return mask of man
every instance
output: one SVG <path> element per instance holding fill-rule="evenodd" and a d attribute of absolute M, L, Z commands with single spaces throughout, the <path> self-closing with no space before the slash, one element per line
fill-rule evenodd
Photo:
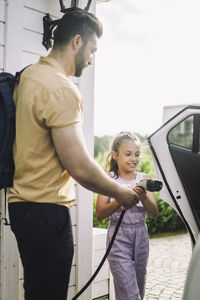
<path fill-rule="evenodd" d="M 25 300 L 66 300 L 73 253 L 73 242 L 70 218 L 68 209 L 74 202 L 74 179 L 89 190 L 115 198 L 118 202 L 126 208 L 134 206 L 138 201 L 137 195 L 129 188 L 118 184 L 110 178 L 104 172 L 89 155 L 85 143 L 81 126 L 82 100 L 79 91 L 67 76 L 80 76 L 83 69 L 92 63 L 92 57 L 97 48 L 97 40 L 102 36 L 102 25 L 95 16 L 81 9 L 72 9 L 64 15 L 54 32 L 54 42 L 53 49 L 47 57 L 41 57 L 38 63 L 27 68 L 22 74 L 19 85 L 15 88 L 14 97 L 16 104 L 16 138 L 14 148 L 15 171 L 13 187 L 9 190 L 9 212 L 11 228 L 15 234 L 24 270 Z"/>

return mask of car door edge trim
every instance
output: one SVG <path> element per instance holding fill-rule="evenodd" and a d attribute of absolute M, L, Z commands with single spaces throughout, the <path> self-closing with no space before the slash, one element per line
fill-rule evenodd
<path fill-rule="evenodd" d="M 152 137 L 148 137 L 147 139 L 151 150 L 154 157 L 156 161 L 158 167 L 162 176 L 168 191 L 181 217 L 189 233 L 190 234 L 193 245 L 195 245 L 195 239 L 192 231 L 181 210 L 170 188 L 167 181 L 161 166 L 155 151 L 151 143 L 150 138 Z"/>

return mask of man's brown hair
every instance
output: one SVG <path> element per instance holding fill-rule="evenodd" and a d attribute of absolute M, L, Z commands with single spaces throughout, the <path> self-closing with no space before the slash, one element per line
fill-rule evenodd
<path fill-rule="evenodd" d="M 53 34 L 54 36 L 54 43 L 53 48 L 61 48 L 68 44 L 71 39 L 77 34 L 79 34 L 85 43 L 89 40 L 90 36 L 94 33 L 96 34 L 99 39 L 102 36 L 103 30 L 102 24 L 98 18 L 95 15 L 84 10 L 79 8 L 73 8 L 68 10 L 60 20 Z"/>

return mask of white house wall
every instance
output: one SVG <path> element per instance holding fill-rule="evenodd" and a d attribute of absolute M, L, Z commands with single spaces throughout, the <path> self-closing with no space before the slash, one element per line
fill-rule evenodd
<path fill-rule="evenodd" d="M 5 17 L 4 13 L 5 7 L 5 1 L 1 0 L 0 3 L 0 71 L 4 70 L 3 69 L 3 51 L 5 42 L 4 39 L 4 35 L 5 21 Z"/>
<path fill-rule="evenodd" d="M 48 53 L 42 44 L 43 23 L 42 19 L 48 12 L 52 18 L 59 18 L 63 15 L 60 11 L 59 0 L 0 0 L 0 71 L 5 71 L 13 73 L 30 64 L 37 62 L 40 55 L 46 55 Z M 77 194 L 77 198 L 76 205 L 70 209 L 72 220 L 74 240 L 75 252 L 69 286 L 69 300 L 84 285 L 86 280 L 89 279 L 92 273 L 92 246 L 93 194 L 78 185 L 76 186 Z M 1 268 L 0 289 L 0 300 L 23 300 L 23 274 L 18 252 L 15 240 L 9 226 L 5 227 L 1 222 L 1 257 L 0 264 Z M 84 102 L 84 123 L 83 127 L 87 145 L 90 153 L 93 155 L 93 135 L 94 95 L 94 66 L 90 66 L 84 73 L 81 79 L 72 79 L 82 93 Z M 81 297 L 82 300 L 92 299 L 92 289 L 90 286 Z M 0 196 L 1 202 L 1 215 L 4 215 L 4 199 L 2 191 Z M 96 2 L 93 0 L 90 11 L 95 11 Z M 70 1 L 64 1 L 65 7 L 69 7 Z M 83 8 L 86 4 L 86 0 L 80 2 Z"/>
<path fill-rule="evenodd" d="M 4 226 L 1 220 L 0 227 L 1 225 L 0 232 L 0 264 L 1 268 L 0 273 L 0 299 L 4 300 L 10 299 L 14 299 L 12 300 L 18 299 L 19 287 L 19 282 L 15 279 L 19 277 L 18 276 L 19 271 L 18 266 L 19 259 L 16 255 L 17 248 L 12 236 L 9 226 Z M 4 70 L 5 50 L 5 33 L 6 21 L 5 12 L 6 2 L 2 0 L 0 2 L 0 67 L 1 71 Z M 0 193 L 0 197 L 1 203 L 0 201 L 1 217 L 5 216 L 4 215 L 4 203 L 5 205 L 4 197 L 4 193 L 2 190 Z"/>

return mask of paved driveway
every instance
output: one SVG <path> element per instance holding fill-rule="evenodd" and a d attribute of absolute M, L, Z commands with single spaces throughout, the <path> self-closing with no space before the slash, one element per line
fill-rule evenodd
<path fill-rule="evenodd" d="M 146 289 L 145 300 L 152 300 L 156 299 L 163 300 L 173 300 L 182 299 L 184 284 L 187 270 L 191 256 L 192 249 L 189 234 L 181 234 L 179 235 L 150 239 L 150 254 L 148 266 L 148 273 Z"/>

